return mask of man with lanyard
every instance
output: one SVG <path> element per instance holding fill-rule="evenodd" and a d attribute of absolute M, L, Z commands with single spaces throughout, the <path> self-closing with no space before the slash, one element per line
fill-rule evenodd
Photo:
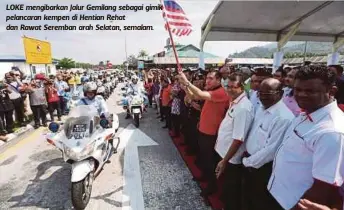
<path fill-rule="evenodd" d="M 60 102 L 61 114 L 64 115 L 66 111 L 66 102 L 64 98 L 65 92 L 69 88 L 68 84 L 64 81 L 62 80 L 62 76 L 63 75 L 59 74 L 57 76 L 57 82 L 56 80 L 55 85 L 57 89 L 59 98 L 60 98 Z"/>
<path fill-rule="evenodd" d="M 13 102 L 15 113 L 18 119 L 16 120 L 21 124 L 19 125 L 24 126 L 24 116 L 25 118 L 24 111 L 24 103 L 23 99 L 21 95 L 21 91 L 23 90 L 23 85 L 21 81 L 20 80 L 20 74 L 19 72 L 11 71 L 12 72 L 8 73 L 5 75 L 8 88 L 11 92 L 10 91 L 9 96 L 12 102 Z"/>
<path fill-rule="evenodd" d="M 246 150 L 245 158 L 242 159 L 245 170 L 244 178 L 245 180 L 245 198 L 248 205 L 248 209 L 255 209 L 259 210 L 264 209 L 273 209 L 264 207 L 270 198 L 269 193 L 266 188 L 271 174 L 273 157 L 283 138 L 284 134 L 294 117 L 292 113 L 281 99 L 283 94 L 283 85 L 278 79 L 268 78 L 261 83 L 258 93 L 258 97 L 262 104 L 257 110 L 254 117 L 253 123 L 248 134 L 245 144 Z"/>
<path fill-rule="evenodd" d="M 298 105 L 305 111 L 295 118 L 286 133 L 282 143 L 275 155 L 273 169 L 268 186 L 269 191 L 273 197 L 268 209 L 302 209 L 302 204 L 305 200 L 327 206 L 331 209 L 342 209 L 342 199 L 339 192 L 340 187 L 343 183 L 344 164 L 343 160 L 344 148 L 344 114 L 338 107 L 334 96 L 337 89 L 335 85 L 336 79 L 335 75 L 325 66 L 304 66 L 295 74 L 294 94 Z"/>
<path fill-rule="evenodd" d="M 221 75 L 219 71 L 211 71 L 207 74 L 205 91 L 200 90 L 189 81 L 184 73 L 180 72 L 179 77 L 181 84 L 184 84 L 186 89 L 190 91 L 195 99 L 206 100 L 202 109 L 198 130 L 199 130 L 199 135 L 198 139 L 200 158 L 199 156 L 200 164 L 200 168 L 202 172 L 202 177 L 195 178 L 201 181 L 208 181 L 208 187 L 202 191 L 201 196 L 206 197 L 216 192 L 217 188 L 215 171 L 217 159 L 214 149 L 217 137 L 217 134 L 220 124 L 224 117 L 229 104 L 230 99 L 225 90 L 221 85 Z"/>
<path fill-rule="evenodd" d="M 242 175 L 242 158 L 244 151 L 244 145 L 243 145 L 249 129 L 254 117 L 254 112 L 253 107 L 246 95 L 244 88 L 244 76 L 239 73 L 233 73 L 229 78 L 227 93 L 231 96 L 233 100 L 230 105 L 225 117 L 222 121 L 219 129 L 217 141 L 215 147 L 216 152 L 220 155 L 222 159 L 218 164 L 216 170 L 217 179 L 224 173 L 225 179 L 222 198 L 226 210 L 241 210 L 241 195 L 242 189 L 241 185 Z"/>

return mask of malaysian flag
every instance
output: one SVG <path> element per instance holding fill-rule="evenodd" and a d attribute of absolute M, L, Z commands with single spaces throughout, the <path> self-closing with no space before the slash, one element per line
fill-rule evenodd
<path fill-rule="evenodd" d="M 192 26 L 190 22 L 182 8 L 175 0 L 164 0 L 163 5 L 164 3 L 163 17 L 165 18 L 166 22 L 165 27 L 168 31 L 167 24 L 168 23 L 172 33 L 173 33 L 178 36 L 188 36 L 192 31 Z"/>

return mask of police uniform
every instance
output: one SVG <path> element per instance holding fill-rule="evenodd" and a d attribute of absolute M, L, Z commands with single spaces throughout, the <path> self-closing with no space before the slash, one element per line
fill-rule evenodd
<path fill-rule="evenodd" d="M 99 95 L 96 95 L 91 101 L 88 97 L 84 97 L 78 101 L 77 105 L 90 105 L 94 106 L 97 110 L 100 116 L 102 114 L 107 114 L 109 112 L 105 101 L 103 97 Z"/>

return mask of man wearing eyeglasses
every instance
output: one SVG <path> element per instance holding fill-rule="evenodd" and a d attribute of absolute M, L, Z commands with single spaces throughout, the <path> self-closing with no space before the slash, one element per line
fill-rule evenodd
<path fill-rule="evenodd" d="M 303 200 L 308 200 L 312 202 L 330 207 L 330 209 L 342 209 L 342 199 L 339 192 L 340 186 L 343 186 L 344 164 L 343 158 L 344 150 L 344 114 L 338 107 L 334 96 L 337 89 L 335 85 L 336 77 L 326 66 L 304 66 L 295 74 L 294 94 L 298 105 L 305 111 L 295 118 L 286 133 L 282 143 L 275 154 L 273 170 L 268 186 L 269 191 L 276 201 L 275 204 L 281 206 L 281 209 L 291 209 L 295 210 L 302 209 L 298 203 Z"/>
<path fill-rule="evenodd" d="M 258 93 L 257 91 L 258 97 L 262 104 L 257 110 L 245 144 L 246 150 L 245 158 L 243 158 L 243 164 L 245 167 L 245 173 L 244 177 L 245 181 L 245 196 L 248 209 L 255 209 L 259 210 L 264 209 L 274 209 L 267 206 L 271 197 L 267 190 L 267 186 L 272 170 L 272 162 L 276 151 L 283 139 L 286 130 L 290 124 L 294 117 L 293 113 L 287 107 L 282 100 L 283 92 L 283 86 L 279 80 L 270 78 L 264 80 L 261 84 Z"/>
<path fill-rule="evenodd" d="M 223 194 L 222 198 L 225 205 L 226 210 L 241 210 L 241 192 L 242 188 L 241 184 L 242 176 L 242 158 L 244 150 L 244 142 L 251 124 L 253 120 L 254 116 L 253 106 L 247 97 L 244 88 L 244 76 L 240 73 L 233 73 L 229 78 L 227 89 L 228 95 L 232 97 L 233 101 L 232 101 L 224 119 L 222 121 L 219 128 L 217 141 L 215 147 L 216 152 L 220 155 L 222 159 L 218 164 L 215 171 L 218 179 L 222 174 L 225 176 L 223 188 Z"/>

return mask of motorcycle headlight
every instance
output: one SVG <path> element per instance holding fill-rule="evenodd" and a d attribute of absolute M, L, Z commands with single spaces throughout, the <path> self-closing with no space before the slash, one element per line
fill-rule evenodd
<path fill-rule="evenodd" d="M 64 146 L 64 151 L 66 156 L 69 158 L 77 161 L 80 160 L 87 158 L 93 151 L 94 150 L 94 146 L 96 142 L 95 141 L 87 145 L 83 148 L 77 147 L 73 149 L 68 147 Z"/>

